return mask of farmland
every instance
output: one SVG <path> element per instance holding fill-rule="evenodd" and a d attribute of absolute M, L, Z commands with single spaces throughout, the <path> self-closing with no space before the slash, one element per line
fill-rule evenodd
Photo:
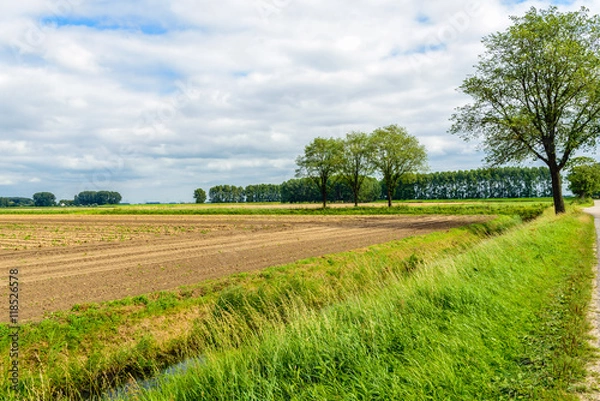
<path fill-rule="evenodd" d="M 453 272 L 469 260 L 479 266 L 483 256 L 492 251 L 490 258 L 516 261 L 506 284 L 498 283 L 505 308 L 517 308 L 508 297 L 513 274 L 534 278 L 541 271 L 517 268 L 543 245 L 553 261 L 572 258 L 580 263 L 572 268 L 573 274 L 582 269 L 581 294 L 589 290 L 585 268 L 590 268 L 589 221 L 572 212 L 564 223 L 570 228 L 555 233 L 556 219 L 542 216 L 542 222 L 521 223 L 540 215 L 550 204 L 537 202 L 476 202 L 411 204 L 393 208 L 373 207 L 319 209 L 274 207 L 270 204 L 236 208 L 208 206 L 126 206 L 114 208 L 24 210 L 0 215 L 0 264 L 3 269 L 18 268 L 21 282 L 20 392 L 0 392 L 2 399 L 75 400 L 101 394 L 134 378 L 152 377 L 169 366 L 199 355 L 208 355 L 216 372 L 222 354 L 255 358 L 249 350 L 289 330 L 326 315 L 329 310 L 361 309 L 362 302 L 373 303 L 375 309 L 386 309 L 375 299 L 391 290 L 405 297 L 403 287 L 415 285 L 434 290 L 448 278 L 453 284 L 446 296 L 462 298 L 463 285 L 478 277 L 478 267 L 462 279 Z M 575 365 L 560 370 L 560 391 L 573 383 L 566 376 L 580 377 L 586 356 L 580 343 L 586 327 L 581 318 L 568 344 L 559 338 L 540 339 L 543 334 L 506 331 L 506 323 L 498 322 L 498 333 L 477 334 L 481 325 L 476 316 L 461 317 L 474 335 L 497 336 L 502 341 L 515 342 L 505 335 L 512 335 L 554 348 L 558 359 L 568 354 Z M 446 327 L 446 320 L 435 321 L 435 306 L 423 306 L 417 314 L 429 341 L 436 339 L 436 327 Z M 199 382 L 190 387 L 183 374 L 165 387 L 166 394 L 180 394 L 180 398 L 196 398 Z M 550 281 L 540 277 L 545 289 L 534 280 L 526 291 L 539 291 L 539 305 L 545 308 L 547 292 L 559 291 L 563 283 L 559 274 Z M 1 364 L 7 367 L 10 326 L 0 325 Z M 555 250 L 547 244 L 568 235 L 568 242 Z M 412 295 L 406 292 L 406 302 L 421 303 L 419 292 Z M 578 312 L 586 311 L 586 297 L 575 300 Z M 485 292 L 486 275 L 472 285 Z M 493 272 L 507 267 L 501 264 L 489 271 L 492 279 L 504 277 Z M 491 306 L 485 322 L 502 309 Z M 524 240 L 540 230 L 540 242 Z M 517 230 L 518 238 L 498 242 L 506 236 Z M 506 372 L 508 382 L 524 372 Z M 394 312 L 379 321 L 393 323 Z M 549 327 L 556 322 L 541 322 L 539 327 Z M 150 394 L 148 399 L 173 399 Z M 554 366 L 550 357 L 543 366 Z M 395 300 L 393 305 L 404 305 L 404 301 Z M 546 384 L 535 384 L 545 392 Z M 402 316 L 414 316 L 409 309 Z M 296 347 L 295 341 L 282 340 Z M 572 348 L 562 351 L 561 344 Z"/>
<path fill-rule="evenodd" d="M 47 312 L 69 309 L 75 304 L 106 301 L 174 288 L 212 278 L 292 262 L 296 260 L 363 247 L 370 245 L 489 220 L 489 216 L 274 216 L 101 216 L 72 215 L 62 216 L 0 215 L 0 269 L 19 268 L 23 285 L 22 319 L 39 319 Z"/>

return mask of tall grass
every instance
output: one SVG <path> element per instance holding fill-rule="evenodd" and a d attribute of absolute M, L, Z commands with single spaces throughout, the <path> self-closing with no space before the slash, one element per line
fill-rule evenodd
<path fill-rule="evenodd" d="M 243 346 L 254 339 L 257 334 L 270 327 L 292 321 L 300 311 L 318 310 L 351 297 L 379 288 L 435 259 L 465 251 L 489 235 L 500 233 L 520 223 L 520 219 L 502 216 L 489 222 L 370 247 L 362 250 L 310 259 L 249 274 L 241 274 L 172 291 L 135 297 L 103 304 L 78 305 L 67 313 L 58 313 L 38 323 L 24 324 L 21 329 L 21 387 L 17 399 L 62 400 L 76 400 L 123 383 L 132 377 L 150 376 L 167 366 L 215 347 L 227 348 Z M 0 357 L 3 363 L 8 363 L 8 327 L 0 325 Z M 0 399 L 10 399 L 4 375 L 0 393 Z"/>
<path fill-rule="evenodd" d="M 593 250 L 594 230 L 591 218 L 573 213 L 559 217 L 548 216 L 505 235 L 485 242 L 464 254 L 442 259 L 416 269 L 400 268 L 394 277 L 346 300 L 322 309 L 311 309 L 303 298 L 289 298 L 283 306 L 266 297 L 260 303 L 242 293 L 228 299 L 202 332 L 212 340 L 212 346 L 204 351 L 204 360 L 186 372 L 166 377 L 158 389 L 143 391 L 130 398 L 144 400 L 361 400 L 576 400 L 574 384 L 582 379 L 591 353 L 586 341 L 588 326 L 586 318 L 595 261 Z M 270 311 L 283 308 L 280 321 L 266 320 L 264 310 Z M 252 326 L 263 323 L 267 329 L 253 335 Z M 398 268 L 400 262 L 385 261 L 381 267 Z M 360 263 L 377 265 L 382 262 L 375 258 Z"/>

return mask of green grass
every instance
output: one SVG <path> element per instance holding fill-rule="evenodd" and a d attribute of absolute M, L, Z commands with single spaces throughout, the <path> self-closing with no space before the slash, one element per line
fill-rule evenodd
<path fill-rule="evenodd" d="M 77 305 L 70 313 L 59 313 L 39 323 L 23 324 L 21 332 L 22 383 L 18 397 L 8 392 L 4 375 L 0 380 L 0 399 L 74 400 L 127 380 L 132 376 L 149 376 L 176 362 L 202 354 L 206 363 L 165 382 L 161 391 L 139 396 L 148 400 L 194 399 L 495 399 L 575 400 L 573 385 L 583 377 L 583 365 L 591 356 L 584 342 L 587 328 L 585 313 L 590 292 L 594 232 L 591 219 L 574 213 L 558 218 L 547 215 L 516 230 L 519 218 L 503 216 L 490 222 L 371 247 L 364 250 L 315 258 L 250 274 L 241 274 L 169 292 L 150 294 L 102 304 Z M 8 350 L 7 327 L 0 324 L 0 361 L 6 366 Z M 466 214 L 475 214 L 467 206 L 502 208 L 496 204 L 478 205 L 442 205 L 448 211 L 459 207 Z M 505 214 L 514 214 L 515 207 L 536 205 L 536 201 L 504 204 Z M 520 214 L 527 218 L 541 213 L 541 205 Z M 487 235 L 505 232 L 509 234 L 489 240 Z M 434 211 L 440 205 L 423 206 Z"/>
<path fill-rule="evenodd" d="M 478 201 L 462 203 L 437 201 L 435 204 L 424 202 L 420 205 L 408 205 L 399 203 L 392 207 L 370 206 L 349 207 L 341 208 L 330 207 L 323 209 L 312 206 L 268 207 L 275 204 L 267 204 L 252 208 L 252 204 L 241 204 L 235 207 L 228 205 L 135 205 L 109 206 L 89 208 L 30 208 L 0 209 L 0 214 L 72 214 L 95 215 L 237 215 L 398 215 L 429 215 L 433 214 L 450 215 L 518 215 L 525 220 L 529 220 L 538 216 L 552 204 L 547 199 L 537 200 L 519 200 L 509 199 L 503 200 L 495 199 L 484 202 Z"/>
<path fill-rule="evenodd" d="M 159 388 L 131 397 L 137 400 L 515 400 L 578 400 L 575 385 L 584 378 L 586 362 L 590 360 L 592 352 L 586 340 L 588 327 L 586 314 L 590 298 L 594 263 L 594 229 L 591 217 L 572 213 L 558 217 L 547 216 L 502 236 L 489 240 L 461 255 L 456 255 L 413 269 L 400 262 L 383 264 L 399 270 L 393 277 L 355 296 L 322 309 L 307 308 L 305 299 L 289 298 L 282 307 L 267 297 L 265 302 L 254 301 L 245 291 L 227 298 L 221 311 L 204 331 L 207 338 L 213 338 L 213 345 L 204 351 L 203 361 L 185 372 L 164 379 Z M 265 318 L 264 311 L 280 308 L 284 310 L 279 321 Z M 256 334 L 250 329 L 257 324 L 267 328 Z M 375 264 L 381 263 L 377 254 L 373 254 Z"/>
<path fill-rule="evenodd" d="M 317 310 L 380 287 L 438 258 L 457 254 L 473 246 L 488 235 L 503 232 L 520 223 L 520 218 L 502 216 L 489 222 L 370 247 L 366 249 L 310 259 L 253 273 L 241 274 L 184 288 L 177 291 L 145 295 L 101 304 L 77 305 L 69 313 L 59 313 L 39 323 L 23 324 L 21 330 L 21 399 L 79 399 L 82 394 L 98 392 L 136 376 L 152 375 L 162 368 L 220 344 L 224 347 L 239 347 L 273 323 L 290 321 L 289 308 L 298 300 L 306 311 Z M 0 324 L 0 353 L 3 363 L 7 363 L 8 348 L 7 327 Z M 231 313 L 245 313 L 246 320 L 223 326 L 221 322 L 229 320 Z M 6 376 L 1 376 L 0 399 L 7 399 Z"/>

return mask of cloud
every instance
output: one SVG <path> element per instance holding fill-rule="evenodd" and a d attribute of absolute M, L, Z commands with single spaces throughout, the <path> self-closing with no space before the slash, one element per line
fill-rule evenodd
<path fill-rule="evenodd" d="M 28 196 L 41 190 L 50 190 L 60 198 L 69 198 L 81 190 L 111 189 L 121 191 L 126 201 L 191 201 L 194 188 L 226 183 L 242 185 L 264 182 L 279 183 L 294 176 L 294 160 L 307 143 L 317 136 L 340 137 L 353 130 L 371 131 L 378 127 L 396 123 L 405 127 L 427 147 L 432 170 L 478 168 L 483 157 L 474 146 L 446 133 L 453 110 L 469 100 L 455 90 L 471 70 L 482 50 L 481 37 L 509 26 L 511 14 L 521 14 L 531 6 L 546 7 L 549 1 L 525 1 L 397 2 L 389 0 L 366 1 L 226 0 L 219 2 L 183 0 L 141 0 L 129 1 L 36 0 L 0 5 L 0 149 L 3 155 L 0 195 Z M 600 12 L 600 0 L 570 2 L 559 7 L 572 10 L 584 5 Z"/>

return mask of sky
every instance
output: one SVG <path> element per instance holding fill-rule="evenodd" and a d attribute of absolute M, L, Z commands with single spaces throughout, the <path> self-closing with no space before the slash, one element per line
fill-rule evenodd
<path fill-rule="evenodd" d="M 392 124 L 403 126 L 426 147 L 431 172 L 482 168 L 484 156 L 476 146 L 448 133 L 454 109 L 470 101 L 457 90 L 483 51 L 482 37 L 509 27 L 509 15 L 523 15 L 530 7 L 545 8 L 554 3 L 562 12 L 587 7 L 594 14 L 600 13 L 600 1 L 419 0 L 223 0 L 219 1 L 187 0 L 29 0 L 25 2 L 1 2 L 0 11 L 0 196 L 32 196 L 34 192 L 50 191 L 59 199 L 70 199 L 83 190 L 119 190 L 125 202 L 192 202 L 194 189 L 222 184 L 241 185 L 282 182 L 294 177 L 295 159 L 315 137 L 344 137 L 349 131 L 369 131 Z"/>

